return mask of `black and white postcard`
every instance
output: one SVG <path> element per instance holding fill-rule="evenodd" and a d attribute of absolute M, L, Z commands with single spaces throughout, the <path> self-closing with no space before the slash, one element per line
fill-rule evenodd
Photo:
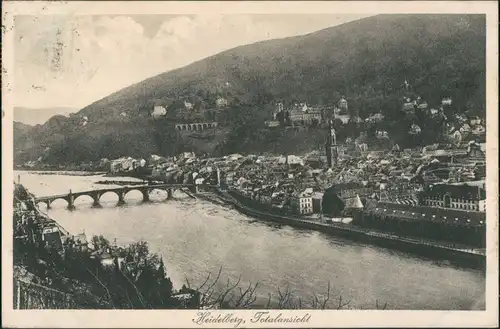
<path fill-rule="evenodd" d="M 498 7 L 495 1 L 377 2 L 295 2 L 46 1 L 5 1 L 2 11 L 2 325 L 8 327 L 291 328 L 384 326 L 482 327 L 498 325 Z"/>

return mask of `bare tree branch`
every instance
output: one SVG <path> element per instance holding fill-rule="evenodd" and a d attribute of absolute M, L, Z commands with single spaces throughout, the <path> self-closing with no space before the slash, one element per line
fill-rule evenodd
<path fill-rule="evenodd" d="M 330 280 L 328 283 L 327 291 L 327 295 L 322 304 L 322 309 L 325 309 L 328 301 L 329 301 L 330 297 L 330 291 L 331 287 L 330 284 Z"/>
<path fill-rule="evenodd" d="M 106 291 L 111 304 L 112 304 L 113 309 L 115 309 L 114 303 L 110 293 L 108 289 L 98 278 L 90 269 L 86 268 L 87 270 L 96 280 Z"/>
<path fill-rule="evenodd" d="M 346 302 L 343 303 L 342 300 L 342 296 L 339 297 L 339 302 L 337 308 L 338 310 L 343 308 L 349 305 L 351 302 L 350 300 Z"/>
<path fill-rule="evenodd" d="M 205 285 L 208 281 L 210 279 L 211 273 L 209 272 L 206 279 L 205 280 L 196 290 L 201 291 L 201 290 Z M 186 279 L 187 281 L 187 278 Z"/>
<path fill-rule="evenodd" d="M 141 302 L 142 306 L 146 308 L 146 304 L 142 295 L 138 288 L 124 272 L 122 272 L 123 276 L 125 277 L 135 290 L 140 302 Z"/>
<path fill-rule="evenodd" d="M 240 275 L 237 281 L 234 285 L 230 286 L 229 285 L 230 282 L 228 278 L 228 280 L 226 285 L 226 289 L 220 294 L 216 300 L 216 302 L 220 304 L 220 305 L 224 304 L 225 300 L 225 299 L 229 293 L 235 289 L 239 284 L 241 280 L 241 275 Z"/>

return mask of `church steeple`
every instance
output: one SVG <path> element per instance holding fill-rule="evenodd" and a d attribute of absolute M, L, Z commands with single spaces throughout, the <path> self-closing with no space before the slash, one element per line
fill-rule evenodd
<path fill-rule="evenodd" d="M 329 123 L 328 134 L 326 143 L 325 147 L 328 167 L 331 168 L 338 163 L 338 149 L 336 137 L 336 132 L 334 126 L 334 121 L 330 119 Z"/>

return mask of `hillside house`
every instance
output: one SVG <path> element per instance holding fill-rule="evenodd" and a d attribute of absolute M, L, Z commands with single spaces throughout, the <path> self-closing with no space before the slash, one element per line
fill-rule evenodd
<path fill-rule="evenodd" d="M 167 110 L 162 106 L 154 106 L 153 111 L 151 114 L 151 116 L 155 119 L 157 119 L 166 116 L 167 112 Z"/>
<path fill-rule="evenodd" d="M 402 110 L 405 112 L 409 113 L 413 113 L 415 108 L 414 102 L 408 101 L 404 103 L 403 104 Z"/>
<path fill-rule="evenodd" d="M 451 135 L 451 137 L 456 143 L 460 143 L 463 139 L 462 133 L 458 130 L 455 130 Z"/>
<path fill-rule="evenodd" d="M 417 108 L 421 110 L 427 110 L 428 106 L 428 103 L 424 101 L 425 102 L 423 102 L 419 104 L 418 104 Z"/>
<path fill-rule="evenodd" d="M 471 133 L 471 127 L 467 124 L 463 124 L 460 128 L 460 132 L 465 135 Z"/>
<path fill-rule="evenodd" d="M 472 134 L 477 135 L 482 135 L 486 133 L 486 132 L 485 128 L 481 125 L 476 125 L 473 130 L 472 133 Z"/>
<path fill-rule="evenodd" d="M 339 100 L 338 105 L 339 110 L 340 108 L 341 113 L 347 113 L 348 111 L 348 104 L 347 100 L 343 97 Z"/>
<path fill-rule="evenodd" d="M 476 116 L 473 116 L 469 117 L 469 124 L 472 126 L 481 125 L 482 121 L 480 117 Z"/>
<path fill-rule="evenodd" d="M 389 137 L 389 135 L 387 131 L 383 130 L 379 130 L 377 131 L 376 132 L 376 137 L 379 139 L 388 139 Z"/>
<path fill-rule="evenodd" d="M 375 123 L 383 121 L 384 117 L 384 115 L 380 113 L 375 113 L 366 118 L 365 121 L 369 123 Z"/>
<path fill-rule="evenodd" d="M 452 99 L 449 97 L 444 97 L 442 100 L 442 105 L 445 106 L 451 106 L 452 104 Z"/>
<path fill-rule="evenodd" d="M 228 103 L 227 99 L 223 98 L 224 97 L 221 97 L 217 98 L 216 102 L 216 106 L 220 108 L 223 107 L 227 106 L 228 104 Z"/>
<path fill-rule="evenodd" d="M 421 133 L 421 129 L 418 125 L 414 124 L 412 124 L 409 131 L 409 134 L 413 135 L 417 135 Z"/>

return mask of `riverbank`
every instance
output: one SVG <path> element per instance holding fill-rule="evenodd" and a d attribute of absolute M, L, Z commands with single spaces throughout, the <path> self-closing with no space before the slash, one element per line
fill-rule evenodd
<path fill-rule="evenodd" d="M 405 252 L 435 260 L 447 261 L 457 266 L 478 269 L 484 271 L 486 270 L 486 255 L 480 251 L 455 248 L 451 246 L 435 241 L 420 239 L 416 239 L 394 235 L 383 232 L 356 227 L 350 224 L 325 223 L 318 221 L 304 219 L 288 215 L 279 215 L 267 211 L 255 209 L 247 204 L 244 204 L 234 196 L 231 192 L 217 191 L 218 196 L 227 203 L 231 205 L 240 212 L 252 217 L 300 228 L 310 229 L 357 241 L 364 243 L 368 243 Z"/>
<path fill-rule="evenodd" d="M 106 173 L 107 172 L 101 171 L 59 171 L 55 169 L 53 170 L 42 170 L 22 169 L 16 169 L 17 171 L 40 175 L 56 175 L 77 176 L 92 176 L 105 175 Z"/>

